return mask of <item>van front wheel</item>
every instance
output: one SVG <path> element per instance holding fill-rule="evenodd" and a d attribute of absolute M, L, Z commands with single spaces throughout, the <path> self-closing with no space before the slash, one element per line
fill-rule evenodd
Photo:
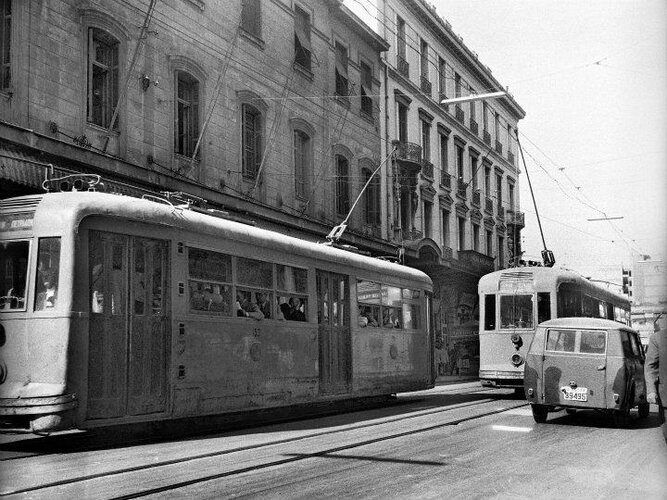
<path fill-rule="evenodd" d="M 548 411 L 548 407 L 544 405 L 535 404 L 531 404 L 531 408 L 534 419 L 536 423 L 545 423 L 547 419 Z"/>

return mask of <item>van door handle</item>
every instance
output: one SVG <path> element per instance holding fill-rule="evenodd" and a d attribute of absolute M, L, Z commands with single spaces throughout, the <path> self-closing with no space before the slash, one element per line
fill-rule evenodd
<path fill-rule="evenodd" d="M 598 371 L 602 371 L 606 369 L 606 365 L 602 364 L 603 365 L 598 365 L 597 368 Z"/>

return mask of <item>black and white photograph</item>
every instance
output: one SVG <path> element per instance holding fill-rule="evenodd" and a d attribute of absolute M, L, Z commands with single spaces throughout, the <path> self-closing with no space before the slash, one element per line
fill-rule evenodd
<path fill-rule="evenodd" d="M 314 499 L 667 499 L 667 2 L 655 0 L 0 0 L 0 497 L 22 499 Z"/>

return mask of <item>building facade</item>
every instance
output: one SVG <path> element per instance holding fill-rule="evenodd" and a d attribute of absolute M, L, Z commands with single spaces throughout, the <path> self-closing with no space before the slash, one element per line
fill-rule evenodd
<path fill-rule="evenodd" d="M 2 72 L 0 91 L 0 197 L 41 191 L 45 176 L 64 182 L 77 172 L 101 175 L 106 189 L 123 193 L 176 191 L 269 228 L 312 240 L 322 240 L 347 213 L 381 158 L 379 93 L 382 62 L 380 56 L 389 46 L 340 2 L 329 0 L 306 2 L 287 0 L 227 0 L 223 2 L 200 0 L 109 2 L 98 0 L 0 0 Z M 351 218 L 345 241 L 377 254 L 395 253 L 395 247 L 381 237 L 387 218 L 381 200 L 384 193 L 380 182 L 373 182 Z"/>
<path fill-rule="evenodd" d="M 463 42 L 430 4 L 422 0 L 378 0 L 378 31 L 392 47 L 385 54 L 384 101 L 386 105 L 386 120 L 381 124 L 386 155 L 395 149 L 395 159 L 386 178 L 388 197 L 388 237 L 399 245 L 407 263 L 428 273 L 436 284 L 434 300 L 438 370 L 439 375 L 477 374 L 479 363 L 477 284 L 483 274 L 513 265 L 521 256 L 520 231 L 524 226 L 524 215 L 519 209 L 519 169 L 517 165 L 517 124 L 526 114 L 510 95 L 494 100 L 482 100 L 452 105 L 441 105 L 443 99 L 495 92 L 503 89 L 491 72 Z"/>

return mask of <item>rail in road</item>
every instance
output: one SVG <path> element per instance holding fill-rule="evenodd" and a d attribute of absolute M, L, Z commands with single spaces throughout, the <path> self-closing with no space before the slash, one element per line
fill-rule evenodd
<path fill-rule="evenodd" d="M 403 396 L 404 407 L 400 412 L 387 415 L 377 409 L 359 416 L 351 423 L 343 418 L 312 419 L 287 425 L 263 427 L 221 435 L 169 440 L 165 442 L 126 444 L 91 450 L 68 449 L 66 453 L 36 453 L 16 454 L 20 447 L 16 442 L 9 447 L 0 445 L 2 477 L 1 495 L 6 497 L 17 496 L 35 498 L 134 498 L 176 491 L 187 486 L 315 458 L 345 450 L 362 448 L 380 442 L 422 433 L 503 412 L 526 405 L 525 401 L 499 396 L 497 392 L 472 387 L 460 389 L 456 396 L 470 395 L 474 398 L 441 406 L 432 404 L 452 389 L 445 387 L 436 389 L 427 396 L 422 393 L 413 393 Z"/>

